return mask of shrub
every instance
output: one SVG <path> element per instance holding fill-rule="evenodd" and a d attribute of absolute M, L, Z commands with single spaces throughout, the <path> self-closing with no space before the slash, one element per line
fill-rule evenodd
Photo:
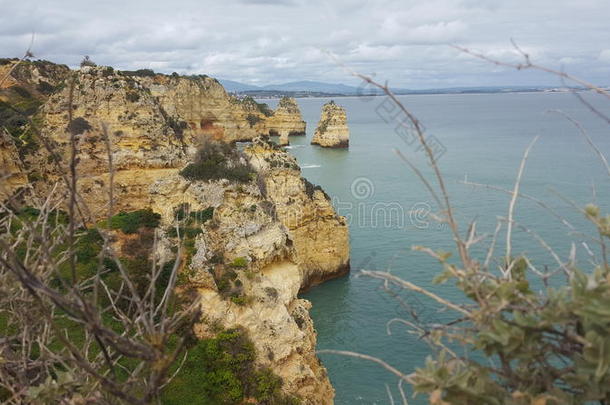
<path fill-rule="evenodd" d="M 130 90 L 126 92 L 126 99 L 130 102 L 134 103 L 140 100 L 140 96 L 137 91 L 133 90 Z"/>
<path fill-rule="evenodd" d="M 137 69 L 139 70 L 131 71 L 121 71 L 122 74 L 127 76 L 146 77 L 152 77 L 156 75 L 156 73 L 151 69 Z"/>
<path fill-rule="evenodd" d="M 255 365 L 256 354 L 255 349 L 245 330 L 238 328 L 221 331 L 216 337 L 199 341 L 191 349 L 180 371 L 167 387 L 162 396 L 162 403 L 169 405 L 188 403 L 218 405 L 227 404 L 242 404 L 246 398 L 255 398 L 258 404 L 291 405 L 300 403 L 297 399 L 284 396 L 281 392 L 282 380 L 268 368 L 257 369 Z"/>
<path fill-rule="evenodd" d="M 114 74 L 114 70 L 112 67 L 108 66 L 103 69 L 102 74 L 103 77 L 108 77 L 113 75 Z"/>
<path fill-rule="evenodd" d="M 180 223 L 179 229 L 180 234 L 188 238 L 192 238 L 203 232 L 201 227 L 196 226 L 194 227 L 189 225 L 198 224 L 202 224 L 213 218 L 214 207 L 209 207 L 202 210 L 190 212 L 189 210 L 190 206 L 188 203 L 183 203 L 174 210 L 174 219 Z M 167 233 L 170 237 L 175 237 L 178 235 L 176 226 L 172 226 L 168 228 Z"/>
<path fill-rule="evenodd" d="M 236 296 L 231 296 L 230 300 L 237 305 L 242 306 L 243 306 L 247 305 L 250 301 L 249 297 L 248 297 L 244 295 L 234 295 Z"/>
<path fill-rule="evenodd" d="M 279 392 L 282 385 L 282 379 L 278 376 L 274 374 L 271 370 L 266 368 L 267 369 L 263 369 L 256 373 L 256 378 L 255 397 L 258 401 L 262 401 L 263 403 L 271 401 L 276 397 Z"/>
<path fill-rule="evenodd" d="M 203 233 L 203 230 L 199 227 L 187 227 L 181 226 L 177 230 L 175 226 L 170 226 L 166 232 L 168 236 L 173 238 L 178 237 L 178 232 L 181 237 L 189 238 L 193 238 L 198 235 Z"/>
<path fill-rule="evenodd" d="M 239 257 L 234 259 L 230 266 L 236 268 L 243 268 L 247 267 L 248 263 L 248 262 L 247 258 L 243 257 Z"/>
<path fill-rule="evenodd" d="M 189 216 L 198 223 L 204 223 L 213 218 L 214 208 L 215 207 L 209 207 L 207 208 L 202 210 L 196 211 L 190 213 Z"/>
<path fill-rule="evenodd" d="M 241 155 L 234 146 L 222 142 L 210 141 L 208 140 L 203 143 L 195 158 L 195 162 L 190 164 L 183 169 L 180 174 L 187 179 L 192 181 L 199 180 L 206 181 L 218 179 L 226 179 L 241 182 L 249 182 L 254 175 L 254 171 L 249 164 L 241 162 Z"/>
<path fill-rule="evenodd" d="M 88 121 L 82 117 L 78 117 L 74 119 L 68 124 L 67 129 L 71 134 L 76 136 L 84 133 L 87 131 L 91 130 L 92 128 Z"/>
<path fill-rule="evenodd" d="M 250 96 L 246 96 L 242 100 L 235 100 L 242 105 L 248 110 L 254 110 L 258 111 L 264 115 L 268 117 L 273 115 L 273 112 L 266 103 L 259 103 Z"/>
<path fill-rule="evenodd" d="M 109 229 L 119 229 L 124 233 L 130 234 L 135 233 L 142 227 L 151 228 L 156 228 L 159 224 L 161 218 L 160 214 L 155 213 L 149 209 L 144 209 L 126 213 L 128 212 L 122 212 L 110 218 Z"/>
<path fill-rule="evenodd" d="M 247 165 L 238 165 L 234 167 L 228 167 L 223 164 L 217 164 L 212 161 L 205 161 L 197 163 L 191 163 L 179 173 L 188 180 L 203 180 L 226 179 L 241 182 L 248 182 L 252 177 L 252 169 Z"/>
<path fill-rule="evenodd" d="M 313 184 L 306 179 L 304 179 L 305 189 L 307 195 L 311 200 L 313 197 L 314 193 L 316 190 L 321 191 L 327 200 L 331 200 L 327 193 L 323 190 L 321 186 Z"/>
<path fill-rule="evenodd" d="M 253 114 L 248 114 L 246 117 L 246 119 L 249 124 L 251 128 L 259 122 L 263 120 L 259 117 Z"/>
<path fill-rule="evenodd" d="M 97 66 L 90 58 L 88 55 L 86 55 L 79 65 L 82 67 L 87 67 L 85 66 L 93 67 Z"/>
<path fill-rule="evenodd" d="M 96 258 L 100 252 L 103 239 L 98 230 L 94 228 L 89 228 L 79 239 L 77 243 L 76 250 L 76 257 L 79 262 L 87 262 L 92 260 Z"/>
<path fill-rule="evenodd" d="M 188 125 L 187 122 L 179 120 L 171 116 L 166 117 L 168 125 L 173 130 L 177 137 L 181 139 L 184 134 L 184 130 L 187 129 Z"/>
<path fill-rule="evenodd" d="M 41 93 L 48 95 L 52 94 L 56 89 L 56 87 L 45 81 L 40 81 L 40 82 L 37 87 L 37 90 Z"/>

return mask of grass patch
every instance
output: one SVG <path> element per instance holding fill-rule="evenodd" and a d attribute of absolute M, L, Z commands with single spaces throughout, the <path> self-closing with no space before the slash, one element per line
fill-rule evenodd
<path fill-rule="evenodd" d="M 239 257 L 234 259 L 230 266 L 236 268 L 243 268 L 247 267 L 248 263 L 248 262 L 247 258 L 243 257 Z"/>

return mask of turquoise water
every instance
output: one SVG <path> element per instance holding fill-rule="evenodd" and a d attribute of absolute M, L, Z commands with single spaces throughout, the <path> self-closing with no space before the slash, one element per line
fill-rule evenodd
<path fill-rule="evenodd" d="M 349 150 L 330 150 L 308 145 L 325 99 L 298 99 L 306 123 L 308 137 L 291 137 L 292 151 L 302 166 L 304 176 L 327 191 L 340 213 L 349 217 L 352 271 L 351 276 L 328 282 L 304 294 L 313 304 L 312 314 L 318 334 L 318 348 L 356 351 L 380 357 L 407 374 L 423 365 L 430 348 L 398 325 L 392 326 L 392 336 L 386 332 L 386 322 L 395 317 L 408 317 L 404 307 L 382 290 L 378 281 L 358 276 L 358 269 L 387 270 L 451 299 L 464 300 L 452 286 L 431 286 L 430 282 L 439 270 L 438 265 L 424 254 L 411 251 L 412 244 L 448 249 L 452 247 L 448 230 L 432 221 L 425 211 L 437 208 L 418 179 L 392 150 L 399 149 L 429 174 L 422 152 L 402 140 L 394 130 L 398 122 L 389 112 L 383 98 L 361 99 L 353 97 L 334 100 L 346 108 L 351 134 Z M 512 188 L 522 153 L 535 136 L 540 136 L 530 155 L 522 184 L 522 191 L 542 199 L 584 231 L 592 230 L 579 213 L 554 194 L 552 189 L 582 205 L 594 201 L 593 188 L 599 204 L 608 212 L 610 207 L 610 180 L 584 139 L 568 121 L 547 111 L 560 109 L 582 122 L 600 149 L 610 156 L 610 127 L 595 117 L 569 93 L 532 93 L 527 94 L 455 95 L 422 95 L 400 97 L 445 149 L 439 161 L 463 230 L 469 221 L 476 218 L 480 232 L 493 232 L 497 216 L 506 216 L 509 198 L 506 194 L 460 184 L 466 175 L 469 181 Z M 321 356 L 336 391 L 336 404 L 389 404 L 386 383 L 398 400 L 397 379 L 376 364 L 346 357 L 325 354 Z M 572 242 L 583 238 L 568 235 L 568 229 L 550 214 L 530 202 L 521 200 L 517 206 L 515 220 L 535 230 L 566 257 Z M 539 267 L 554 266 L 553 258 L 530 236 L 517 230 L 514 239 L 514 253 L 528 253 Z M 403 294 L 403 301 L 428 321 L 446 320 L 451 314 L 439 313 L 436 306 L 412 293 Z M 583 247 L 578 247 L 581 266 L 588 269 Z M 608 114 L 610 102 L 593 98 Z M 419 397 L 409 404 L 424 404 L 424 397 Z M 278 101 L 266 101 L 273 107 Z"/>

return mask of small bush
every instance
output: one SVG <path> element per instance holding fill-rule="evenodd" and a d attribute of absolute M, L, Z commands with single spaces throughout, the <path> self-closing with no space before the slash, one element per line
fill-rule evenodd
<path fill-rule="evenodd" d="M 250 96 L 246 96 L 241 100 L 240 101 L 241 104 L 247 108 L 245 109 L 255 109 L 257 110 L 264 115 L 268 117 L 273 116 L 273 112 L 266 103 L 259 103 L 256 101 Z"/>
<path fill-rule="evenodd" d="M 126 99 L 130 102 L 134 103 L 140 100 L 140 96 L 137 91 L 131 90 L 130 90 L 126 92 Z"/>
<path fill-rule="evenodd" d="M 84 235 L 80 237 L 77 243 L 76 248 L 76 257 L 79 262 L 86 262 L 96 258 L 100 252 L 103 239 L 98 230 L 94 228 L 91 228 L 86 231 Z"/>
<path fill-rule="evenodd" d="M 321 191 L 327 200 L 330 200 L 330 198 L 322 188 L 321 186 L 313 184 L 306 179 L 304 179 L 305 185 L 305 191 L 308 197 L 312 200 L 314 193 L 316 190 Z"/>
<path fill-rule="evenodd" d="M 97 66 L 90 58 L 87 54 L 81 62 L 80 65 L 81 67 L 85 67 L 87 66 L 89 67 L 93 67 Z"/>
<path fill-rule="evenodd" d="M 222 254 L 222 253 L 218 254 L 214 254 L 210 260 L 208 261 L 212 264 L 221 264 L 224 262 L 224 258 Z"/>
<path fill-rule="evenodd" d="M 19 59 L 5 58 L 0 58 L 0 66 L 9 64 L 15 61 Z"/>
<path fill-rule="evenodd" d="M 149 69 L 138 69 L 140 70 L 130 71 L 122 71 L 121 73 L 127 76 L 146 77 L 152 77 L 156 75 L 156 74 L 153 70 Z"/>
<path fill-rule="evenodd" d="M 156 228 L 159 224 L 161 218 L 160 214 L 155 213 L 149 209 L 144 209 L 131 212 L 121 212 L 110 219 L 109 229 L 119 229 L 124 233 L 130 234 L 135 233 L 142 227 L 151 228 Z"/>
<path fill-rule="evenodd" d="M 75 136 L 78 135 L 85 133 L 87 131 L 91 130 L 92 128 L 88 121 L 85 119 L 81 117 L 76 117 L 78 118 L 73 119 L 68 125 L 67 129 L 69 133 Z"/>
<path fill-rule="evenodd" d="M 258 122 L 262 121 L 263 120 L 259 117 L 253 114 L 249 114 L 246 116 L 246 120 L 249 124 L 251 128 L 255 126 Z"/>
<path fill-rule="evenodd" d="M 198 223 L 204 223 L 213 218 L 214 208 L 214 207 L 205 208 L 207 209 L 191 212 L 189 215 L 192 219 Z"/>
<path fill-rule="evenodd" d="M 248 262 L 247 258 L 243 257 L 239 257 L 234 259 L 230 266 L 234 268 L 243 268 L 247 267 L 248 263 Z"/>
<path fill-rule="evenodd" d="M 172 128 L 177 137 L 181 139 L 184 135 L 184 131 L 188 126 L 187 122 L 177 119 L 176 118 L 171 116 L 167 116 L 166 118 L 169 127 Z"/>
<path fill-rule="evenodd" d="M 178 237 L 178 233 L 181 237 L 190 238 L 194 238 L 198 235 L 203 233 L 203 230 L 201 228 L 191 227 L 179 227 L 177 231 L 176 226 L 170 226 L 166 232 L 168 236 L 173 238 Z"/>
<path fill-rule="evenodd" d="M 114 70 L 112 67 L 108 66 L 103 69 L 102 74 L 103 77 L 108 77 L 113 75 L 114 74 Z"/>
<path fill-rule="evenodd" d="M 206 181 L 218 179 L 226 179 L 244 183 L 250 181 L 255 174 L 252 168 L 247 164 L 240 161 L 241 155 L 234 146 L 222 142 L 210 141 L 205 141 L 196 156 L 195 162 L 190 164 L 183 169 L 180 174 L 187 179 L 192 181 L 199 180 Z"/>
<path fill-rule="evenodd" d="M 265 291 L 268 297 L 276 301 L 279 296 L 279 293 L 277 289 L 273 287 L 265 287 Z"/>
<path fill-rule="evenodd" d="M 250 301 L 249 297 L 248 297 L 244 295 L 238 295 L 230 297 L 230 300 L 237 305 L 242 306 L 243 306 L 247 305 Z"/>
<path fill-rule="evenodd" d="M 37 87 L 38 91 L 43 94 L 48 95 L 52 94 L 56 89 L 56 87 L 45 81 L 40 81 L 40 82 Z"/>

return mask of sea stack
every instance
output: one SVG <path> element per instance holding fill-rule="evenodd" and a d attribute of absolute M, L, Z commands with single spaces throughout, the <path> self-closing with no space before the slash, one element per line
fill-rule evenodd
<path fill-rule="evenodd" d="M 311 144 L 332 148 L 348 148 L 349 144 L 349 130 L 347 124 L 346 112 L 344 108 L 336 104 L 331 100 L 322 107 L 321 116 L 315 131 Z"/>
<path fill-rule="evenodd" d="M 283 132 L 281 133 L 280 134 L 278 144 L 281 146 L 288 146 L 289 144 L 288 132 Z"/>
<path fill-rule="evenodd" d="M 284 145 L 288 145 L 288 136 L 301 135 L 305 135 L 306 128 L 306 124 L 302 117 L 300 110 L 296 101 L 294 98 L 284 97 L 279 102 L 278 106 L 271 117 L 269 117 L 267 124 L 269 135 L 274 136 L 280 136 L 280 142 L 284 141 Z"/>

